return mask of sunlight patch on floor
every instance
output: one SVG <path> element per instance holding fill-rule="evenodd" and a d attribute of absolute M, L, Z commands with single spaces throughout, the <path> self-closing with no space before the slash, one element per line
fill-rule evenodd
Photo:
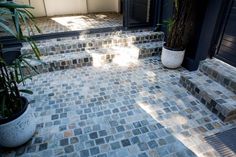
<path fill-rule="evenodd" d="M 118 47 L 118 46 L 113 48 L 113 52 L 116 54 L 113 60 L 113 63 L 118 64 L 120 66 L 129 66 L 131 64 L 136 64 L 138 61 L 139 53 L 139 49 L 135 47 L 126 48 L 122 47 Z"/>
<path fill-rule="evenodd" d="M 77 30 L 79 26 L 80 27 L 82 25 L 87 25 L 86 16 L 67 16 L 63 17 L 54 17 L 50 19 L 60 24 L 61 25 L 62 25 L 73 31 L 73 30 Z"/>
<path fill-rule="evenodd" d="M 201 146 L 196 146 L 200 143 L 202 143 L 201 139 L 203 139 L 203 137 L 193 130 L 191 132 L 191 138 L 187 137 L 180 132 L 178 132 L 178 127 L 180 127 L 184 125 L 191 125 L 187 118 L 177 113 L 172 113 L 168 115 L 165 115 L 165 118 L 163 118 L 163 115 L 159 115 L 158 112 L 155 107 L 147 103 L 142 102 L 138 102 L 138 105 L 155 120 L 163 126 L 163 127 L 171 129 L 171 134 L 189 149 L 195 154 L 198 156 L 202 154 L 203 151 L 214 149 L 210 144 L 206 143 L 205 143 Z"/>
<path fill-rule="evenodd" d="M 108 16 L 103 14 L 99 14 L 95 16 L 98 17 L 96 18 L 103 19 L 108 17 Z"/>
<path fill-rule="evenodd" d="M 100 67 L 107 63 L 113 63 L 118 65 L 119 66 L 123 67 L 127 67 L 132 64 L 133 66 L 134 64 L 136 65 L 138 64 L 139 52 L 140 51 L 138 48 L 134 47 L 127 47 L 129 48 L 123 47 L 115 46 L 108 49 L 89 50 L 85 51 L 92 56 L 93 60 L 93 66 L 96 67 Z"/>

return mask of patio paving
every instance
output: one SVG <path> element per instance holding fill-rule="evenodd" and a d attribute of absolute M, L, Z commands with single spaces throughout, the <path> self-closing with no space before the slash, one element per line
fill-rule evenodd
<path fill-rule="evenodd" d="M 184 69 L 170 70 L 163 68 L 160 62 L 159 56 L 139 60 L 136 64 L 132 64 L 125 66 L 113 63 L 107 64 L 101 67 L 87 67 L 44 73 L 33 77 L 33 80 L 27 81 L 27 86 L 34 91 L 34 95 L 28 97 L 35 112 L 37 119 L 37 131 L 31 141 L 21 147 L 13 149 L 1 149 L 1 156 L 49 156 L 108 157 L 161 157 L 165 156 L 172 157 L 211 156 L 220 156 L 212 145 L 208 143 L 205 137 L 236 127 L 236 122 L 224 123 L 214 114 L 210 111 L 193 96 L 183 87 L 179 84 L 180 74 L 186 72 Z M 228 148 L 228 150 L 235 156 L 234 152 Z"/>
<path fill-rule="evenodd" d="M 40 17 L 35 19 L 35 21 L 36 25 L 40 28 L 42 32 L 40 33 L 35 33 L 36 35 L 39 34 L 45 34 L 62 32 L 75 31 L 93 29 L 98 28 L 117 27 L 122 26 L 122 16 L 121 14 L 113 13 L 98 13 L 94 14 L 74 15 L 69 16 L 69 15 L 64 16 L 46 17 Z M 26 29 L 25 32 L 27 31 Z M 36 32 L 38 31 L 33 31 Z"/>

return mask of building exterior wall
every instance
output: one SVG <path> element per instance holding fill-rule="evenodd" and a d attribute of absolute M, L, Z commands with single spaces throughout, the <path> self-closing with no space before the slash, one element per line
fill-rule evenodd
<path fill-rule="evenodd" d="M 45 2 L 46 9 L 47 13 L 47 16 L 63 15 L 70 14 L 82 14 L 87 13 L 87 4 L 86 0 L 69 0 L 71 1 L 65 0 L 44 0 Z"/>
<path fill-rule="evenodd" d="M 119 0 L 87 0 L 88 6 L 88 11 L 89 13 L 98 12 L 119 12 L 120 8 L 119 10 Z"/>
<path fill-rule="evenodd" d="M 68 0 L 20 0 L 13 0 L 16 2 L 20 4 L 25 4 L 33 6 L 36 9 L 34 9 L 30 11 L 37 17 L 50 16 L 62 15 L 73 14 L 84 14 L 88 13 L 107 12 L 120 12 L 120 0 Z"/>
<path fill-rule="evenodd" d="M 29 0 L 31 1 L 27 0 L 15 0 L 13 1 L 20 4 L 24 4 L 29 5 L 29 4 L 34 7 L 34 9 L 30 9 L 31 13 L 35 16 L 37 17 L 41 17 L 46 16 L 46 11 L 45 9 L 43 0 Z"/>

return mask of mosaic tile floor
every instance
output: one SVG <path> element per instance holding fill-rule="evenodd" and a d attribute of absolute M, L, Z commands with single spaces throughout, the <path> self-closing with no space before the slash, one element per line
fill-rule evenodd
<path fill-rule="evenodd" d="M 184 69 L 172 70 L 168 70 L 162 67 L 159 56 L 139 60 L 137 64 L 133 64 L 128 66 L 121 66 L 118 64 L 108 64 L 98 68 L 92 66 L 74 69 L 41 74 L 34 77 L 32 81 L 28 81 L 27 86 L 34 90 L 34 95 L 29 97 L 38 122 L 37 127 L 37 131 L 32 140 L 23 146 L 18 148 L 6 150 L 2 150 L 0 156 L 22 156 L 26 157 L 30 156 L 37 157 L 41 156 L 80 157 L 160 157 L 166 156 L 171 157 L 220 156 L 209 143 L 208 144 L 204 137 L 232 128 L 236 128 L 236 122 L 224 123 L 181 86 L 179 82 L 180 73 L 185 71 Z"/>
<path fill-rule="evenodd" d="M 75 15 L 68 16 L 48 17 L 35 18 L 36 25 L 42 30 L 41 34 L 55 33 L 60 32 L 74 31 L 91 29 L 98 28 L 115 27 L 122 26 L 122 16 L 121 14 L 113 13 L 97 13 L 99 14 L 95 14 Z"/>

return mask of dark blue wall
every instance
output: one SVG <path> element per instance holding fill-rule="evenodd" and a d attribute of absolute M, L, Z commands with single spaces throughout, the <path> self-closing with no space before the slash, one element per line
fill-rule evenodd
<path fill-rule="evenodd" d="M 215 53 L 215 49 L 217 45 L 218 40 L 220 33 L 219 31 L 221 23 L 222 23 L 222 17 L 224 10 L 225 5 L 229 2 L 226 0 L 217 0 L 219 1 L 212 0 L 208 0 L 207 10 L 206 11 L 205 16 L 202 27 L 202 31 L 200 36 L 198 46 L 196 52 L 196 56 L 199 60 L 203 60 L 207 58 L 209 56 L 213 56 L 210 54 Z"/>
<path fill-rule="evenodd" d="M 224 4 L 226 4 L 228 0 L 193 0 L 193 3 L 195 3 L 195 7 L 193 11 L 195 14 L 194 22 L 196 26 L 195 25 L 194 30 L 192 33 L 191 41 L 186 49 L 186 53 L 185 58 L 183 64 L 183 66 L 189 70 L 197 70 L 200 61 L 205 59 L 214 51 L 215 43 L 219 40 L 217 40 L 219 36 L 219 28 L 221 20 L 221 16 L 224 6 Z M 163 21 L 168 19 L 172 16 L 173 0 L 162 0 L 161 8 L 161 23 L 163 23 Z M 161 29 L 162 31 L 166 32 L 166 27 L 162 26 Z"/>
<path fill-rule="evenodd" d="M 160 0 L 160 6 L 161 4 L 160 11 L 161 9 L 160 14 L 160 19 L 159 24 L 161 24 L 160 27 L 161 31 L 165 32 L 166 35 L 167 31 L 166 27 L 164 23 L 164 21 L 170 19 L 172 16 L 173 4 L 173 0 Z"/>

